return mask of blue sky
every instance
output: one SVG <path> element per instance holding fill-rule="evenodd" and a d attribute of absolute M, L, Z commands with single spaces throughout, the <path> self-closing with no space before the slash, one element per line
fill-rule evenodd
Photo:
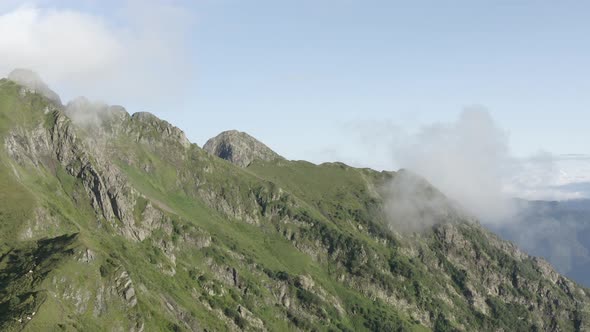
<path fill-rule="evenodd" d="M 200 145 L 222 130 L 237 129 L 249 132 L 288 158 L 321 161 L 340 159 L 353 164 L 377 167 L 394 167 L 386 147 L 375 149 L 366 145 L 385 144 L 393 131 L 413 132 L 422 126 L 440 122 L 454 122 L 465 107 L 479 105 L 487 109 L 498 126 L 509 133 L 511 151 L 516 156 L 525 157 L 543 150 L 555 153 L 590 153 L 590 92 L 590 22 L 587 18 L 590 6 L 587 2 L 513 1 L 360 1 L 334 0 L 264 1 L 212 0 L 178 2 L 102 1 L 6 1 L 0 8 L 3 13 L 10 13 L 25 5 L 44 13 L 50 9 L 59 13 L 69 10 L 98 21 L 107 34 L 125 35 L 136 12 L 146 6 L 170 7 L 174 9 L 160 18 L 158 10 L 143 16 L 144 21 L 135 25 L 128 37 L 133 38 L 148 28 L 150 35 L 175 41 L 170 43 L 137 43 L 136 48 L 147 55 L 155 53 L 148 62 L 138 64 L 135 70 L 153 73 L 119 88 L 116 80 L 96 79 L 96 85 L 67 83 L 68 74 L 41 73 L 66 100 L 80 94 L 126 106 L 129 111 L 150 111 L 181 127 L 193 141 Z M 152 85 L 145 96 L 132 90 L 148 83 Z M 159 61 L 159 51 L 167 57 L 167 61 Z"/>
<path fill-rule="evenodd" d="M 486 106 L 501 127 L 510 132 L 512 148 L 517 155 L 527 155 L 543 149 L 558 153 L 574 152 L 589 153 L 587 124 L 590 119 L 590 73 L 588 45 L 584 43 L 590 27 L 586 14 L 589 8 L 571 3 L 560 8 L 539 2 L 447 2 L 453 5 L 432 2 L 409 6 L 389 1 L 295 1 L 288 7 L 284 2 L 270 1 L 255 5 L 251 2 L 239 6 L 234 2 L 195 8 L 202 18 L 195 34 L 199 73 L 196 102 L 198 109 L 213 110 L 221 120 L 230 114 L 240 120 L 234 126 L 256 133 L 286 152 L 305 153 L 304 149 L 316 144 L 341 140 L 347 133 L 337 127 L 340 122 L 363 120 L 379 122 L 385 120 L 410 129 L 425 123 L 454 119 L 463 107 L 474 104 Z M 307 133 L 293 140 L 275 138 L 282 133 Z M 263 121 L 248 121 L 252 117 Z M 191 116 L 200 117 L 195 111 Z"/>

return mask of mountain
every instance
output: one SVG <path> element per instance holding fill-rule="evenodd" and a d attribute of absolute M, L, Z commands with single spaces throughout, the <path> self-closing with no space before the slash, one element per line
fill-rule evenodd
<path fill-rule="evenodd" d="M 555 266 L 557 270 L 587 287 L 590 286 L 590 200 L 584 199 L 564 201 L 519 201 L 519 213 L 511 223 L 504 224 L 494 228 L 496 232 L 507 239 L 512 241 L 529 253 L 547 258 L 549 262 Z"/>
<path fill-rule="evenodd" d="M 383 172 L 354 168 L 336 162 L 318 165 L 302 161 L 287 161 L 246 134 L 230 131 L 207 144 L 208 152 L 189 142 L 181 130 L 149 113 L 128 114 L 122 107 L 92 104 L 82 100 L 64 106 L 36 90 L 3 78 L 0 82 L 0 320 L 1 331 L 79 330 L 176 331 L 248 330 L 253 331 L 314 330 L 347 331 L 581 331 L 590 329 L 589 291 L 557 273 L 545 260 L 528 256 L 446 203 L 443 195 L 424 181 L 414 181 L 409 172 Z M 407 216 L 426 217 L 435 219 L 434 225 L 418 231 L 403 230 L 395 225 L 412 223 Z M 408 201 L 401 187 L 420 183 L 410 204 L 389 204 Z M 403 207 L 413 214 L 389 214 Z"/>
<path fill-rule="evenodd" d="M 38 74 L 30 70 L 26 69 L 19 68 L 14 70 L 8 75 L 8 79 L 19 84 L 23 87 L 29 90 L 29 92 L 38 93 L 49 99 L 56 104 L 61 105 L 61 100 L 58 94 L 56 93 L 48 87 Z"/>
<path fill-rule="evenodd" d="M 203 147 L 204 150 L 212 154 L 228 161 L 240 167 L 246 167 L 256 160 L 269 161 L 285 159 L 262 143 L 246 133 L 233 130 L 229 130 L 221 133 L 215 137 L 208 140 Z"/>

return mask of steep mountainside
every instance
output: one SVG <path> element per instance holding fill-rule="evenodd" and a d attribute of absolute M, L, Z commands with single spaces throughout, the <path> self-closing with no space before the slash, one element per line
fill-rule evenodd
<path fill-rule="evenodd" d="M 561 272 L 585 286 L 590 286 L 590 200 L 572 200 L 570 201 L 534 201 L 528 202 L 520 201 L 520 213 L 514 222 L 496 227 L 497 233 L 517 244 L 529 253 L 545 257 Z"/>
<path fill-rule="evenodd" d="M 399 232 L 384 215 L 385 183 L 408 174 L 352 168 L 339 163 L 318 165 L 285 160 L 241 133 L 230 140 L 232 164 L 190 143 L 180 130 L 148 113 L 129 114 L 120 107 L 92 107 L 82 102 L 65 110 L 60 104 L 4 78 L 0 86 L 0 331 L 76 330 L 185 331 L 237 330 L 268 331 L 299 330 L 448 331 L 503 330 L 580 331 L 590 329 L 589 299 L 586 290 L 556 273 L 544 260 L 532 258 L 488 232 L 475 221 L 449 209 L 436 226 L 418 233 Z M 221 144 L 208 143 L 211 152 L 223 156 Z M 76 117 L 79 112 L 99 112 L 90 116 Z M 430 188 L 428 197 L 441 196 L 434 188 Z"/>

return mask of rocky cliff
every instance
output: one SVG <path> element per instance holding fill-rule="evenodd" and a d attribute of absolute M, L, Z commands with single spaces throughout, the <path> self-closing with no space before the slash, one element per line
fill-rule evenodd
<path fill-rule="evenodd" d="M 202 148 L 211 154 L 228 161 L 240 167 L 248 167 L 254 160 L 269 161 L 284 159 L 262 143 L 246 133 L 235 130 L 229 130 L 221 133 L 215 137 L 208 140 Z"/>

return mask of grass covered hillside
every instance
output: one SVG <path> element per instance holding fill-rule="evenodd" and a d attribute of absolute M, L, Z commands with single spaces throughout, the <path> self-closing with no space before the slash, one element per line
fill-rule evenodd
<path fill-rule="evenodd" d="M 211 143 L 223 142 L 225 148 L 204 150 L 188 141 L 180 129 L 148 113 L 128 114 L 123 108 L 80 101 L 66 106 L 4 78 L 0 83 L 0 311 L 0 331 L 78 330 L 153 331 L 298 331 L 581 331 L 590 329 L 589 299 L 586 290 L 555 272 L 545 261 L 527 256 L 480 226 L 477 222 L 451 209 L 432 227 L 419 232 L 401 231 L 385 212 L 385 202 L 404 198 L 386 193 L 393 179 L 408 176 L 407 172 L 378 172 L 335 163 L 316 165 L 302 161 L 287 161 L 250 137 L 242 142 L 239 132 L 232 132 L 231 140 L 221 138 Z M 424 200 L 443 196 L 430 186 Z"/>

